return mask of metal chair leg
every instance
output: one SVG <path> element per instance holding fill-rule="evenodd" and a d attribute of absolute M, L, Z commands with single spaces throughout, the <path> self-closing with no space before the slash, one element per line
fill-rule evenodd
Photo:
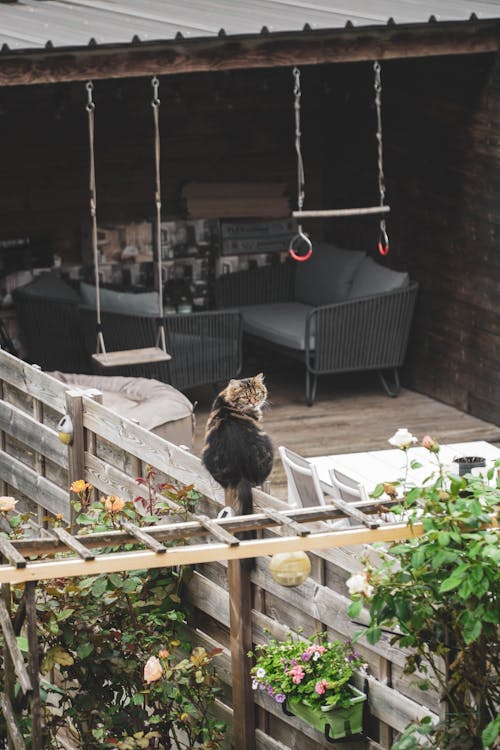
<path fill-rule="evenodd" d="M 400 392 L 401 388 L 399 378 L 399 373 L 397 368 L 393 368 L 393 384 L 394 385 L 390 386 L 381 370 L 377 370 L 377 374 L 382 385 L 385 391 L 388 396 L 393 398 L 398 396 Z"/>
<path fill-rule="evenodd" d="M 316 395 L 317 383 L 318 376 L 313 374 L 306 368 L 306 381 L 305 398 L 307 406 L 312 406 L 315 400 Z"/>

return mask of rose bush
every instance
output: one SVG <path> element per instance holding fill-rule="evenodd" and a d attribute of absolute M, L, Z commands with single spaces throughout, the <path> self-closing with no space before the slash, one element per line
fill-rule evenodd
<path fill-rule="evenodd" d="M 376 569 L 367 564 L 363 573 L 352 576 L 347 582 L 353 600 L 348 613 L 357 618 L 364 604 L 369 609 L 370 623 L 364 634 L 372 644 L 378 641 L 384 627 L 395 632 L 391 641 L 410 650 L 404 672 L 415 675 L 420 688 L 425 690 L 434 684 L 448 710 L 444 721 L 433 727 L 428 720 L 408 728 L 392 750 L 411 750 L 424 747 L 442 750 L 477 750 L 498 746 L 500 734 L 500 643 L 499 630 L 500 608 L 500 577 L 497 572 L 500 559 L 500 534 L 498 525 L 500 502 L 499 460 L 488 471 L 486 477 L 469 474 L 461 477 L 447 471 L 440 460 L 439 442 L 427 434 L 421 443 L 431 454 L 437 468 L 422 486 L 411 486 L 406 475 L 401 482 L 380 484 L 372 494 L 378 498 L 388 491 L 393 498 L 397 489 L 401 496 L 401 505 L 390 510 L 404 515 L 410 524 L 421 524 L 422 535 L 387 547 L 381 566 Z M 408 455 L 414 442 L 411 435 L 399 431 L 389 442 L 396 443 Z M 410 467 L 419 468 L 418 462 L 412 460 Z"/>

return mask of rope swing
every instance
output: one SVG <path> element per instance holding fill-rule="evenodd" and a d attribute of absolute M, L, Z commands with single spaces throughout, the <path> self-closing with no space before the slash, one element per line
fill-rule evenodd
<path fill-rule="evenodd" d="M 155 76 L 152 83 L 154 93 L 152 102 L 154 131 L 155 174 L 156 232 L 155 243 L 157 266 L 158 296 L 159 311 L 156 344 L 152 347 L 106 352 L 101 317 L 99 262 L 99 254 L 97 238 L 97 210 L 94 135 L 95 104 L 93 100 L 93 82 L 86 82 L 87 98 L 86 108 L 88 115 L 89 143 L 89 170 L 91 237 L 95 278 L 96 300 L 96 319 L 97 341 L 96 353 L 91 356 L 101 367 L 112 367 L 159 362 L 170 360 L 171 356 L 167 353 L 163 317 L 163 301 L 161 247 L 161 203 L 160 158 L 159 109 L 160 101 L 158 97 L 159 81 Z"/>
<path fill-rule="evenodd" d="M 379 199 L 379 205 L 367 207 L 315 210 L 303 210 L 305 195 L 305 177 L 303 160 L 301 148 L 301 99 L 300 70 L 295 66 L 292 71 L 294 79 L 295 145 L 297 156 L 297 210 L 292 212 L 292 216 L 298 220 L 314 218 L 331 218 L 363 215 L 382 214 L 379 225 L 378 252 L 385 257 L 389 251 L 389 240 L 386 228 L 385 215 L 390 212 L 390 207 L 385 204 L 385 181 L 383 167 L 383 156 L 381 102 L 382 85 L 381 80 L 381 70 L 379 62 L 373 62 L 374 78 L 375 103 L 377 126 L 376 134 Z M 297 233 L 291 240 L 289 247 L 289 253 L 295 261 L 306 261 L 311 257 L 313 249 L 308 235 L 303 232 L 301 223 L 299 223 Z M 305 247 L 305 253 L 301 255 L 297 251 L 298 246 Z"/>

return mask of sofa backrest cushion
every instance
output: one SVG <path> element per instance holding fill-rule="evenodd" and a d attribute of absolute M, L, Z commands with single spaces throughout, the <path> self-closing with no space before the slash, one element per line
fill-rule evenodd
<path fill-rule="evenodd" d="M 53 301 L 73 302 L 77 304 L 79 300 L 78 292 L 69 285 L 62 279 L 55 275 L 49 273 L 45 273 L 37 277 L 32 281 L 14 291 L 14 295 L 18 292 L 22 295 L 26 295 L 32 297 L 41 298 Z"/>
<path fill-rule="evenodd" d="M 159 312 L 158 292 L 154 291 L 141 293 L 123 292 L 100 288 L 100 302 L 102 311 L 121 313 L 133 315 L 154 315 L 158 316 Z M 81 303 L 94 308 L 96 307 L 96 290 L 94 285 L 89 284 L 82 282 L 80 286 Z"/>
<path fill-rule="evenodd" d="M 356 270 L 349 294 L 349 299 L 363 297 L 381 293 L 393 291 L 408 286 L 409 282 L 409 273 L 396 271 L 383 266 L 376 262 L 371 257 L 365 257 Z"/>
<path fill-rule="evenodd" d="M 313 254 L 308 261 L 297 263 L 295 279 L 295 301 L 316 306 L 342 301 L 348 298 L 353 278 L 357 268 L 366 256 L 365 252 L 359 251 L 342 249 L 326 243 L 313 243 Z"/>

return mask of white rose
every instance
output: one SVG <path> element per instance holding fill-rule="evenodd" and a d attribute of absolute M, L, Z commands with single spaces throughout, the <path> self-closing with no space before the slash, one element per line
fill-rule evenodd
<path fill-rule="evenodd" d="M 417 442 L 417 438 L 410 433 L 407 428 L 399 428 L 396 432 L 388 441 L 388 443 L 402 450 L 406 450 L 413 444 Z"/>
<path fill-rule="evenodd" d="M 350 595 L 361 594 L 369 598 L 373 595 L 374 588 L 367 580 L 366 574 L 362 573 L 353 574 L 346 582 L 346 585 L 349 591 Z"/>

